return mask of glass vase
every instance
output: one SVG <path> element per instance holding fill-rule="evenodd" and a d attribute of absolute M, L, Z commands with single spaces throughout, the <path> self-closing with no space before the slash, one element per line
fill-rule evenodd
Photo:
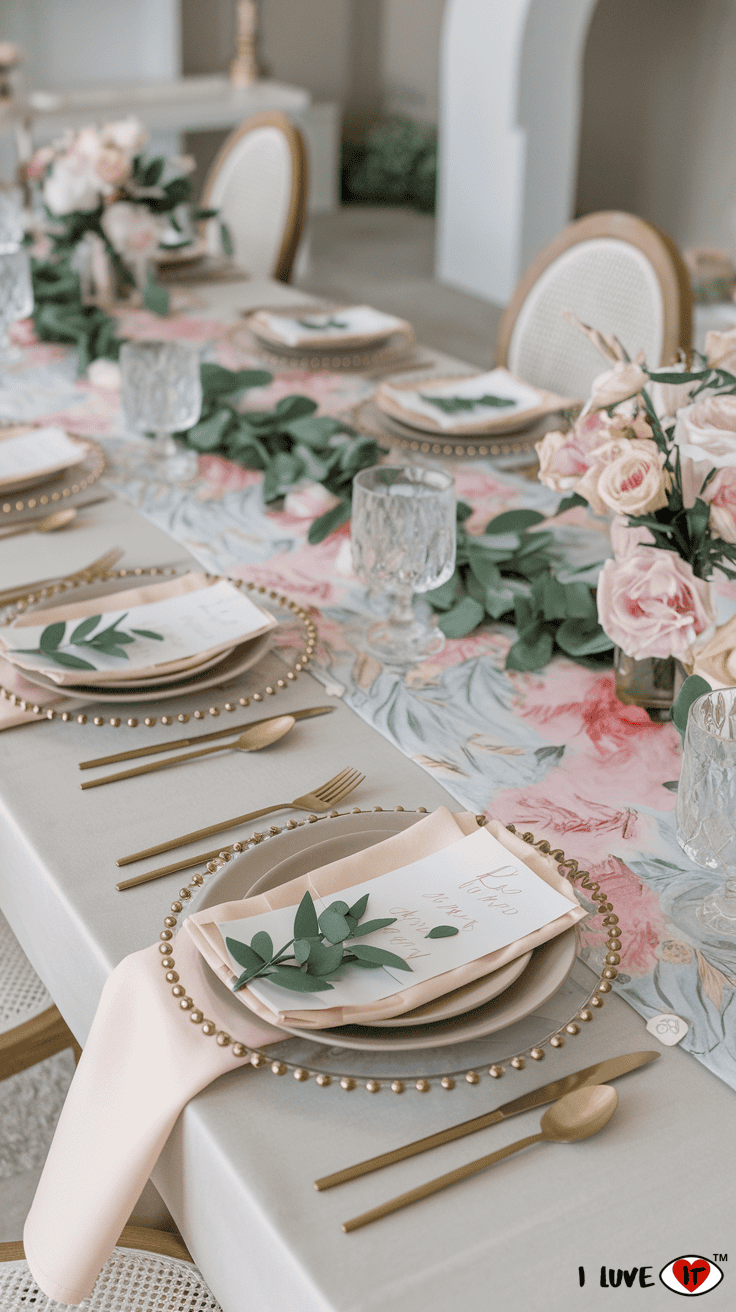
<path fill-rule="evenodd" d="M 636 659 L 627 655 L 617 646 L 614 650 L 615 689 L 617 698 L 625 704 L 640 706 L 648 710 L 663 712 L 669 711 L 680 690 L 685 677 L 685 672 L 681 664 L 673 657 Z"/>

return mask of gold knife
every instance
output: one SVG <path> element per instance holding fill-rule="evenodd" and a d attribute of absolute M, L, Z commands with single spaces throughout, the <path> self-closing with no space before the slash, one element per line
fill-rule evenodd
<path fill-rule="evenodd" d="M 242 731 L 253 727 L 273 717 L 267 716 L 262 718 L 207 733 L 164 742 L 81 762 L 78 767 L 82 770 L 107 765 L 187 747 L 231 736 L 236 736 Z M 331 713 L 335 708 L 334 704 L 291 711 L 287 712 L 296 720 Z"/>
<path fill-rule="evenodd" d="M 473 1133 L 515 1115 L 555 1101 L 562 1096 L 580 1087 L 605 1083 L 657 1059 L 660 1054 L 654 1050 L 645 1050 L 606 1060 L 550 1083 L 505 1104 L 494 1111 L 482 1115 L 316 1180 L 313 1185 L 316 1190 L 322 1191 L 370 1173 L 397 1162 Z"/>

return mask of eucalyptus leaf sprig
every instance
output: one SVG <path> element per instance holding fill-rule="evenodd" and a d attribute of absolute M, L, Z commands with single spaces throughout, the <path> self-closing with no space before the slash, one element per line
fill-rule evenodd
<path fill-rule="evenodd" d="M 444 397 L 420 393 L 420 399 L 436 407 L 445 413 L 450 414 L 466 411 L 471 411 L 478 407 L 501 408 L 511 407 L 516 403 L 513 399 L 488 394 L 481 397 Z"/>
<path fill-rule="evenodd" d="M 585 581 L 572 579 L 562 582 L 557 575 L 558 565 L 551 552 L 555 535 L 538 527 L 546 518 L 539 512 L 527 508 L 505 512 L 490 521 L 481 535 L 469 535 L 462 525 L 472 509 L 461 501 L 457 507 L 458 516 L 456 569 L 451 579 L 424 597 L 439 614 L 438 626 L 450 638 L 464 637 L 486 620 L 514 619 L 518 635 L 507 655 L 505 668 L 526 671 L 541 669 L 547 664 L 556 648 L 576 660 L 596 659 L 612 651 L 613 645 L 599 624 L 594 589 Z"/>
<path fill-rule="evenodd" d="M 307 330 L 320 331 L 331 329 L 342 330 L 349 326 L 346 321 L 340 321 L 331 316 L 329 319 L 318 322 L 311 321 L 307 319 L 299 318 L 296 320 L 297 324 Z"/>
<path fill-rule="evenodd" d="M 65 646 L 81 647 L 109 656 L 129 659 L 126 646 L 135 642 L 136 636 L 152 640 L 163 641 L 163 635 L 150 630 L 136 629 L 126 632 L 119 627 L 127 616 L 128 611 L 111 624 L 95 633 L 94 630 L 102 618 L 101 614 L 85 618 L 74 628 Z M 21 653 L 47 656 L 55 663 L 68 668 L 88 670 L 96 670 L 97 666 L 61 648 L 66 633 L 67 621 L 58 621 L 44 628 L 40 636 L 38 649 L 18 649 Z"/>
<path fill-rule="evenodd" d="M 192 428 L 176 436 L 201 453 L 220 454 L 248 468 L 264 471 L 263 497 L 266 504 L 274 503 L 304 478 L 318 482 L 339 499 L 339 504 L 312 522 L 307 539 L 314 545 L 350 519 L 353 477 L 359 470 L 376 464 L 383 450 L 373 439 L 355 436 L 355 430 L 337 418 L 316 415 L 317 403 L 310 398 L 296 394 L 280 398 L 273 410 L 241 410 L 237 402 L 244 391 L 270 383 L 272 374 L 264 370 L 230 370 L 214 363 L 201 365 L 203 401 L 200 419 Z"/>
<path fill-rule="evenodd" d="M 332 980 L 339 980 L 345 968 L 377 969 L 388 966 L 411 972 L 412 968 L 403 958 L 387 950 L 367 944 L 359 944 L 354 940 L 395 923 L 396 917 L 360 921 L 366 910 L 369 895 L 365 894 L 351 906 L 341 900 L 334 901 L 318 916 L 311 894 L 307 890 L 296 912 L 294 923 L 294 937 L 276 952 L 270 935 L 264 931 L 256 932 L 249 945 L 231 937 L 226 937 L 226 945 L 233 958 L 245 968 L 232 987 L 237 992 L 253 979 L 262 978 L 294 992 L 319 992 L 333 989 Z M 459 932 L 455 926 L 436 926 L 425 936 L 432 939 L 454 936 Z"/>

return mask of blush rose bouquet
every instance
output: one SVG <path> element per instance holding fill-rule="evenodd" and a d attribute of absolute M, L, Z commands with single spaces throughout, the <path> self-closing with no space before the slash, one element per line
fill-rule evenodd
<path fill-rule="evenodd" d="M 122 120 L 67 132 L 63 138 L 36 151 L 27 165 L 27 179 L 35 187 L 43 212 L 52 263 L 66 262 L 73 270 L 79 267 L 78 251 L 82 242 L 90 252 L 104 251 L 111 264 L 118 292 L 146 282 L 150 257 L 160 250 L 179 250 L 193 244 L 193 221 L 216 214 L 212 210 L 189 210 L 193 187 L 188 176 L 195 162 L 187 157 L 145 157 L 150 134 L 134 116 Z"/>
<path fill-rule="evenodd" d="M 566 494 L 559 509 L 585 504 L 597 515 L 613 515 L 611 534 L 613 556 L 603 567 L 597 589 L 598 618 L 604 631 L 626 656 L 636 660 L 686 659 L 696 641 L 705 641 L 715 622 L 712 581 L 716 571 L 736 580 L 736 330 L 707 335 L 704 351 L 691 366 L 682 361 L 668 369 L 649 369 L 641 360 L 631 361 L 616 339 L 585 329 L 597 346 L 608 351 L 613 367 L 594 380 L 589 401 L 568 432 L 550 432 L 537 445 L 542 483 Z"/>

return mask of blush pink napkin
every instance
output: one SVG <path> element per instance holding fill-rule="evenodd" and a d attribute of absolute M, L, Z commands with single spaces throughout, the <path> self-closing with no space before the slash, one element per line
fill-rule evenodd
<path fill-rule="evenodd" d="M 447 847 L 478 829 L 474 813 L 453 814 L 443 806 L 432 815 L 381 843 L 331 863 L 257 896 L 224 904 L 191 915 L 184 926 L 215 973 L 229 988 L 236 979 L 217 924 L 261 914 L 276 908 L 297 906 L 308 890 L 315 899 L 328 898 L 344 890 L 387 873 Z M 470 962 L 371 1003 L 320 1008 L 316 1010 L 284 1009 L 277 1016 L 247 986 L 234 995 L 252 1012 L 264 1019 L 313 1030 L 388 1019 L 405 1013 L 480 978 L 565 931 L 586 915 L 566 879 L 558 871 L 555 863 L 535 851 L 495 820 L 485 825 L 491 835 L 571 903 L 568 911 L 539 929 Z"/>
<path fill-rule="evenodd" d="M 219 1076 L 244 1064 L 233 1056 L 231 1045 L 222 1047 L 189 1020 L 188 1012 L 181 1010 L 166 981 L 158 943 L 123 959 L 108 979 L 64 1106 L 25 1227 L 24 1247 L 32 1275 L 49 1298 L 74 1306 L 88 1297 L 133 1208 L 178 1117 L 188 1101 Z M 179 977 L 198 1008 L 235 1039 L 253 1048 L 282 1041 L 285 1034 L 256 1016 L 215 977 L 184 924 L 171 946 Z M 370 850 L 375 871 L 391 870 L 449 845 L 477 826 L 472 812 L 453 815 L 444 807 Z M 492 821 L 492 833 L 516 851 L 536 870 L 538 862 L 560 879 L 553 861 L 534 852 Z M 344 870 L 353 858 L 332 864 Z M 212 917 L 214 908 L 193 918 Z"/>

